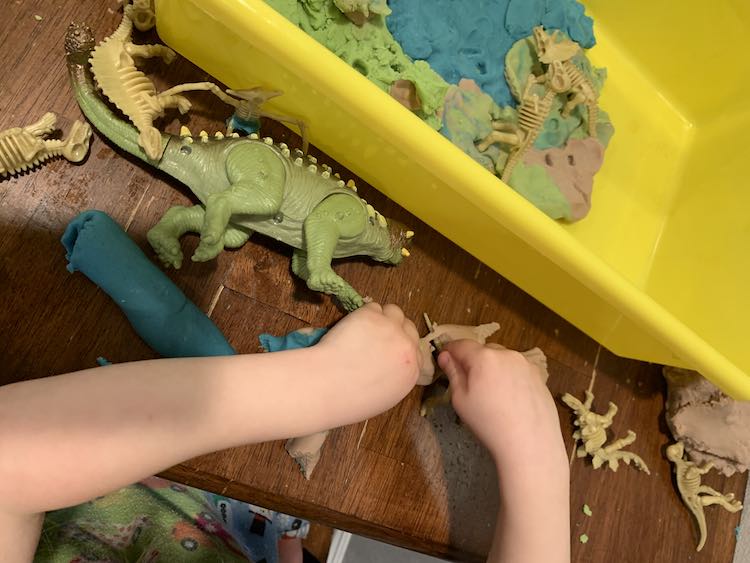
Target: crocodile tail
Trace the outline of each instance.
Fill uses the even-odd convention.
[[[67,63],[72,88],[77,101],[82,111],[89,121],[106,137],[119,148],[140,159],[150,163],[160,160],[170,136],[165,134],[159,152],[151,160],[139,145],[139,131],[129,123],[116,116],[106,103],[100,97],[97,92],[88,62],[94,47],[93,33],[88,26],[79,24],[71,24],[68,29],[65,40]]]

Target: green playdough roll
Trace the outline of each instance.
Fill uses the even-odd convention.
[[[191,357],[232,355],[236,353],[213,322],[184,295],[163,272],[150,262],[140,249],[113,219],[101,211],[91,210],[81,213],[69,224],[61,240],[67,251],[68,268],[70,272],[80,271],[110,296],[121,309],[137,333],[151,348],[164,357]]]

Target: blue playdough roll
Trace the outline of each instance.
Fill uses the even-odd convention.
[[[67,251],[68,268],[70,272],[80,271],[112,298],[126,316],[134,329],[151,348],[164,357],[190,357],[231,355],[236,353],[213,322],[184,295],[165,274],[150,261],[115,221],[102,211],[90,210],[79,214],[68,226],[61,240]]]

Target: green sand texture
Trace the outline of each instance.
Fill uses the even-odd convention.
[[[423,108],[415,113],[436,130],[442,126],[442,120],[438,113],[442,107],[444,98],[449,85],[423,61],[413,61],[407,56],[388,30],[383,16],[376,13],[361,27],[354,25],[331,0],[265,0],[270,6],[369,79],[386,93],[396,80],[403,79],[413,81]],[[357,5],[364,3],[349,1],[343,3]]]
[[[492,120],[517,122],[517,111],[510,106],[501,107],[471,80],[462,80],[459,85],[449,85],[424,61],[411,61],[386,27],[385,18],[389,10],[384,0],[265,0],[268,4],[387,93],[395,80],[406,79],[414,83],[423,108],[415,113],[485,168],[499,176],[508,157],[508,147],[495,144],[483,153],[477,150],[475,142],[492,132]],[[509,184],[516,191],[553,219],[573,220],[570,204],[543,167],[520,162],[512,173]],[[587,138],[587,108],[580,104],[566,119],[561,116],[563,98],[557,95],[542,131],[534,143],[534,149],[539,150],[565,146],[569,140]],[[506,78],[511,91],[518,102],[530,72],[540,76],[543,71],[535,53],[533,37],[529,37],[516,42],[506,55]],[[582,52],[572,60],[589,78],[599,91],[606,79],[606,69],[595,69]],[[614,131],[608,115],[600,109],[597,121],[597,139],[606,147]],[[350,21],[342,11],[369,11],[370,19],[361,28]],[[534,90],[540,97],[544,95],[544,86],[536,85]],[[558,41],[566,36],[558,31]]]

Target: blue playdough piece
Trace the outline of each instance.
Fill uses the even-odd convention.
[[[501,106],[516,105],[504,77],[505,55],[516,41],[530,35],[534,26],[542,24],[548,29],[561,29],[584,48],[591,48],[595,43],[592,20],[584,14],[584,7],[575,0],[390,0],[391,15],[387,19],[388,28],[411,58],[426,60],[448,83],[457,84],[462,77],[472,79]]]
[[[163,357],[186,357],[230,355],[235,353],[215,324],[182,293],[164,273],[147,259],[143,253],[114,220],[101,211],[90,210],[80,214],[69,224],[61,240],[67,251],[68,268],[70,272],[80,271],[110,296],[122,310],[135,330],[148,345]]]
[[[267,334],[260,334],[259,339],[262,347],[268,352],[273,352],[294,349],[309,347],[318,343],[323,336],[327,333],[327,329],[323,328],[317,328],[313,329],[302,329],[280,337]]]

